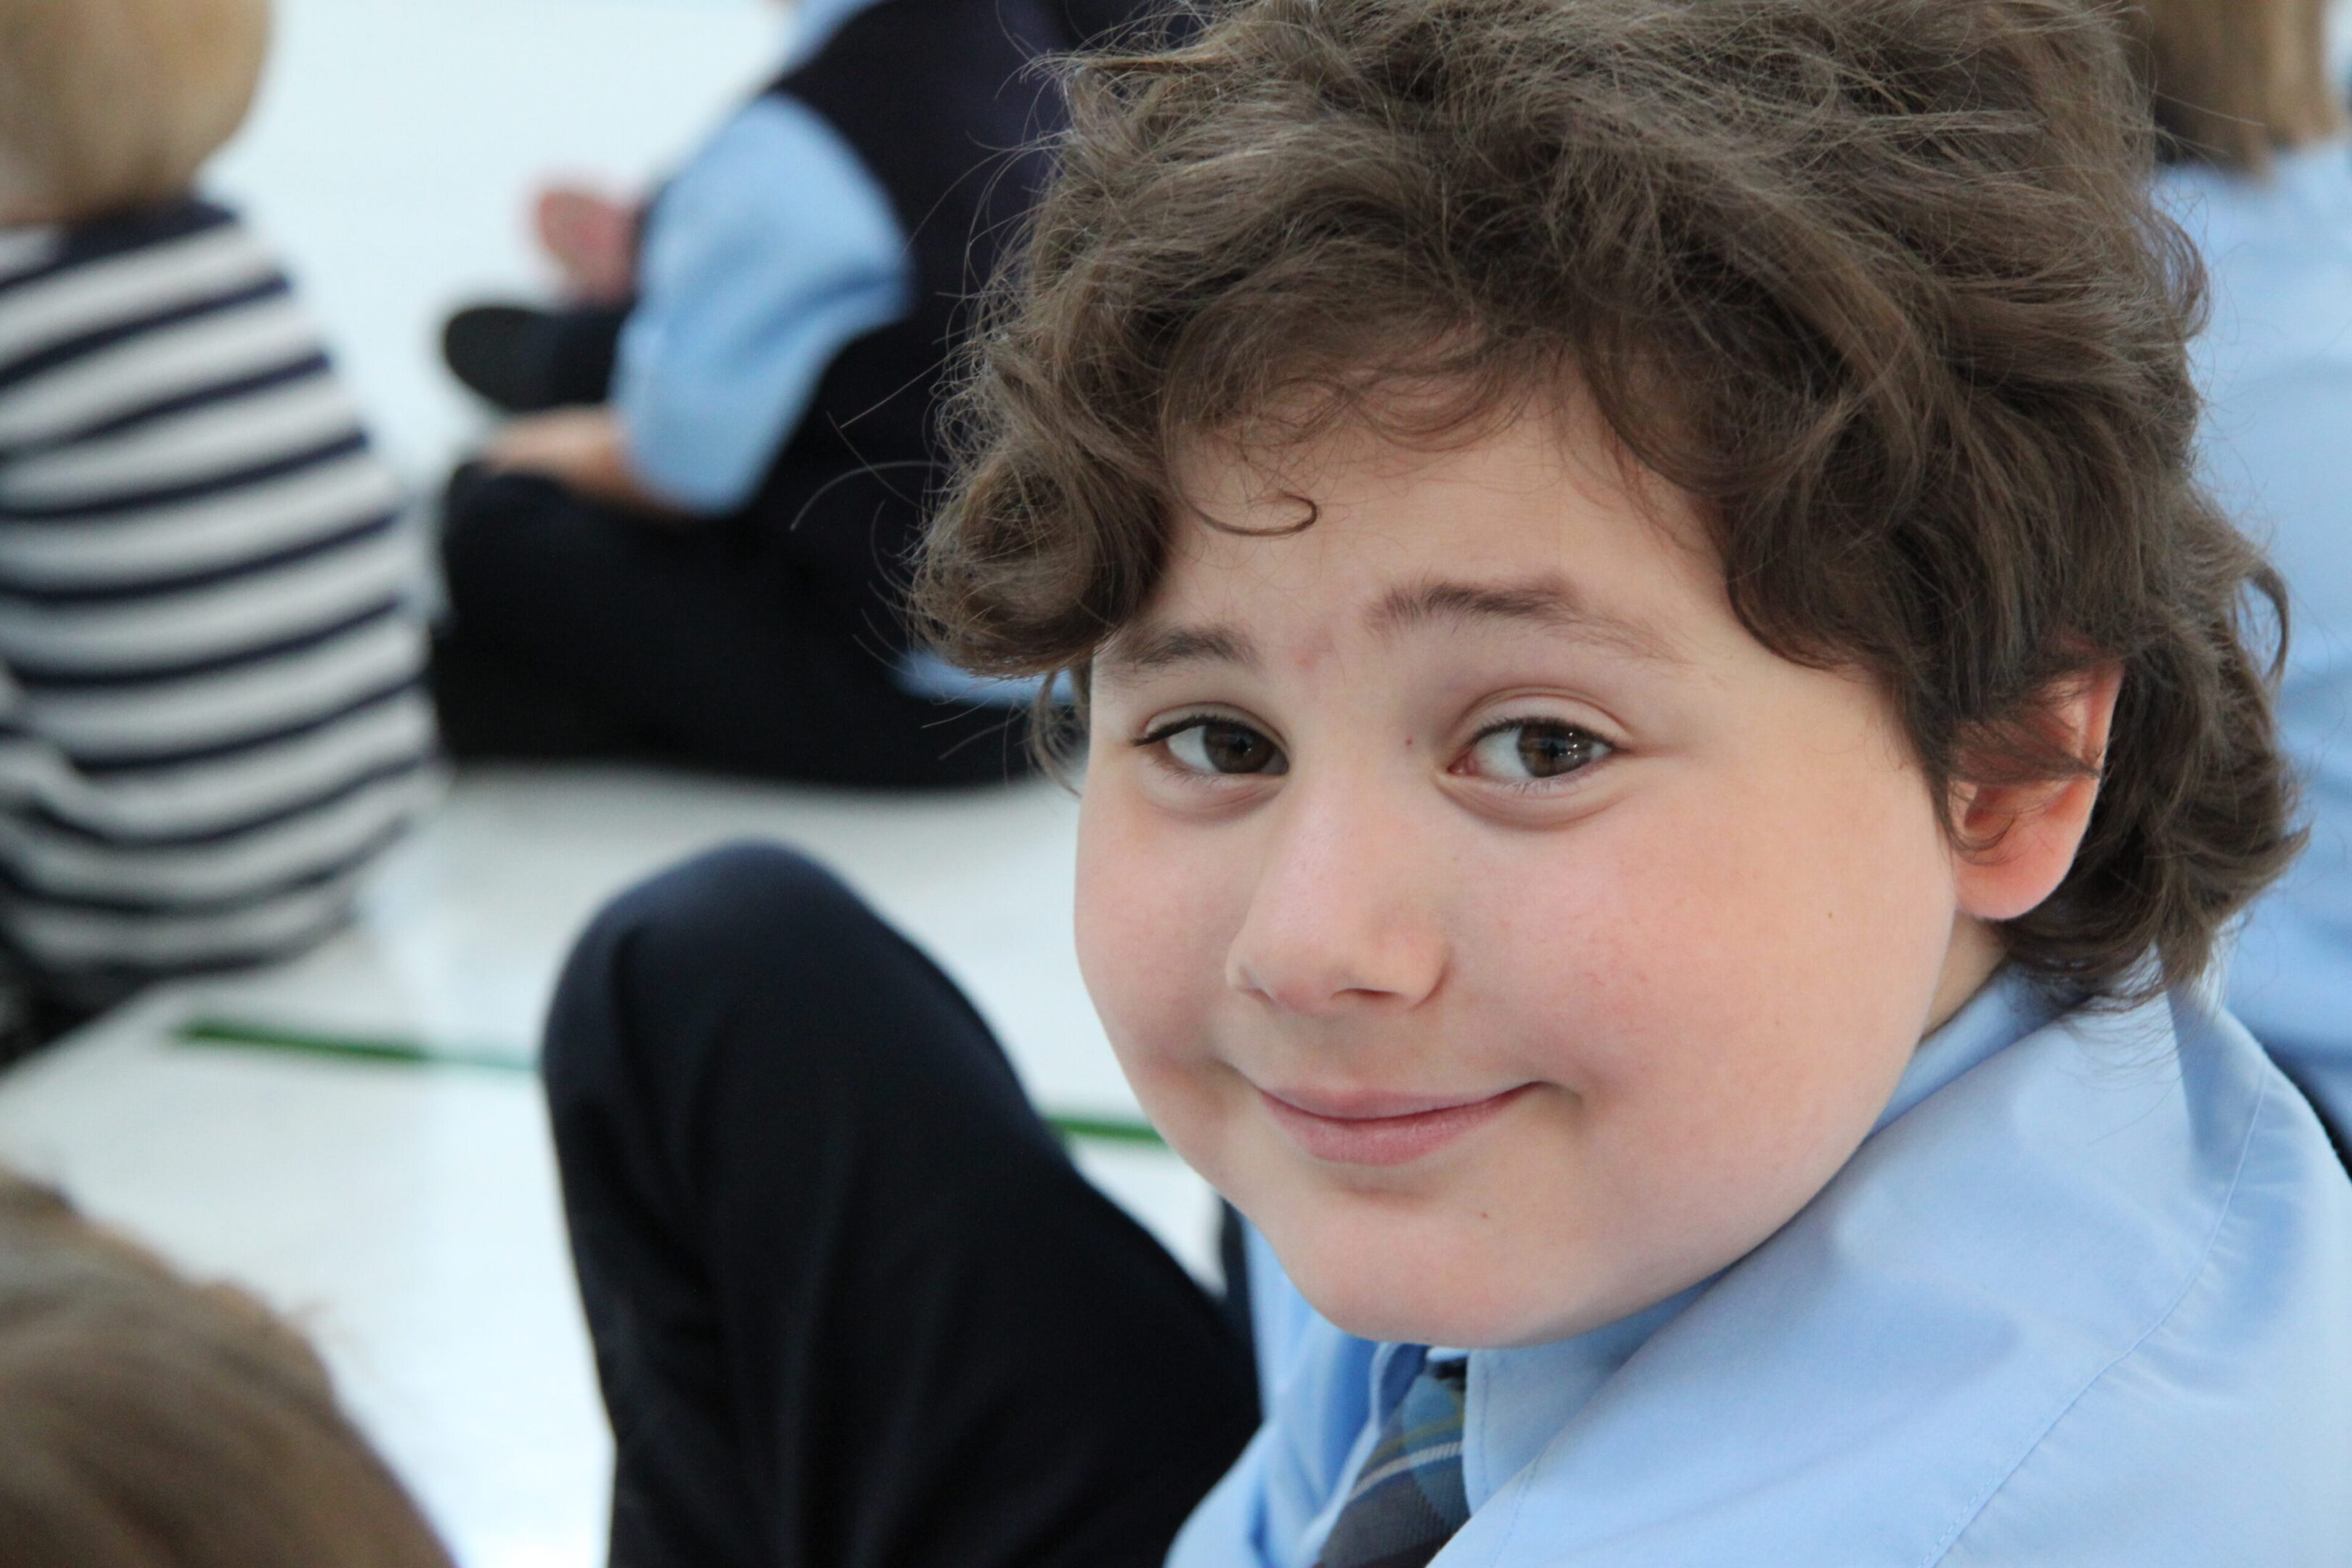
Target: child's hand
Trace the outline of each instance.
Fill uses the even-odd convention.
[[[577,302],[589,305],[615,305],[626,302],[635,291],[635,258],[640,209],[585,187],[559,184],[543,187],[534,201],[534,228],[540,244],[563,274],[565,288]]]
[[[623,426],[611,406],[562,408],[510,421],[491,438],[481,457],[495,470],[539,474],[554,479],[583,496],[670,521],[683,517],[673,506],[649,492],[638,479],[629,461]]]

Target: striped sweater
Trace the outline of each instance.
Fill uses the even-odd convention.
[[[65,995],[99,1001],[146,978],[264,959],[299,950],[345,919],[357,879],[414,815],[434,782],[432,722],[420,684],[425,640],[411,593],[416,562],[395,482],[375,456],[276,258],[226,210],[191,201],[73,227],[0,228],[0,942]]]

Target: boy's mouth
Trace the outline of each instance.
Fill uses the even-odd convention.
[[[1402,1164],[1428,1155],[1495,1118],[1535,1085],[1523,1084],[1496,1094],[1465,1100],[1384,1095],[1328,1095],[1303,1089],[1277,1093],[1262,1089],[1258,1091],[1277,1125],[1298,1148],[1313,1159],[1337,1163],[1386,1166]]]

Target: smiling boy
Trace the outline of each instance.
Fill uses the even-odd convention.
[[[1175,1541],[1180,1568],[1818,1563],[2323,1564],[2352,1549],[2352,1193],[2313,1114],[2201,985],[2218,933],[2294,845],[2249,605],[2279,589],[2190,475],[2192,262],[2145,203],[2148,142],[2108,19],[2061,0],[1255,0],[1181,49],[1090,62],[1060,178],[972,362],[963,477],[931,536],[922,603],[956,657],[991,673],[1073,672],[1087,697],[1076,923],[1086,980],[1139,1098],[1172,1144],[1248,1217],[1261,1430]],[[549,1077],[580,1266],[621,1444],[616,1562],[1148,1563],[1235,1442],[1236,1368],[1190,1290],[1046,1149],[984,1031],[940,975],[804,862],[745,849],[693,865],[624,899],[583,942],[550,1026]]]
[[[1584,408],[1522,416],[1468,446],[1425,455],[1345,426],[1266,497],[1246,463],[1218,463],[1183,489],[1211,519],[1183,530],[1150,609],[1097,658],[1078,887],[1081,960],[1136,1090],[1176,1147],[1253,1219],[1323,1313],[1367,1338],[1500,1346],[1564,1339],[1651,1305],[1748,1252],[1822,1188],[1883,1110],[1918,1041],[1979,989],[2001,960],[1988,922],[2039,904],[2063,873],[2096,790],[2089,774],[2061,781],[1996,857],[1956,854],[1875,684],[1776,658],[1739,626],[1687,503],[1625,495]],[[2096,754],[2116,686],[2100,671],[2053,716]],[[1318,509],[1313,527],[1286,531],[1298,495]]]

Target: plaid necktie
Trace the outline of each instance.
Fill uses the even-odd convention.
[[[1423,1568],[1469,1518],[1461,1458],[1467,1368],[1465,1357],[1425,1363],[1387,1421],[1326,1542],[1317,1568]]]

